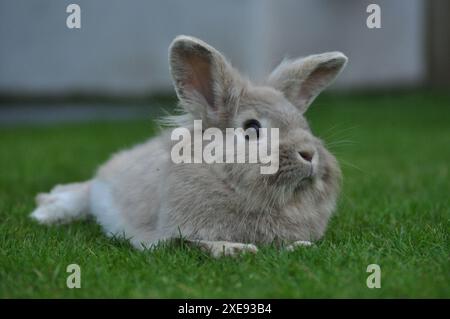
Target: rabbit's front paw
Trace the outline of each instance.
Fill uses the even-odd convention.
[[[202,249],[206,251],[212,255],[213,257],[217,258],[225,256],[237,256],[244,253],[255,253],[259,250],[255,245],[251,244],[238,243],[222,241],[199,241],[195,243]]]
[[[305,247],[312,246],[313,244],[312,242],[308,241],[297,241],[287,246],[286,249],[288,251],[293,251],[299,247]]]
[[[234,243],[222,242],[224,243],[218,243],[210,248],[210,252],[212,256],[218,258],[218,257],[227,256],[237,256],[243,253],[247,253],[248,252],[252,253],[256,253],[258,250],[256,246],[252,244]]]

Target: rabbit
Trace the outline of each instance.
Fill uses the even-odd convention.
[[[337,160],[325,147],[323,142],[313,135],[303,115],[319,93],[333,81],[347,63],[347,57],[339,52],[330,52],[284,61],[260,84],[255,84],[240,74],[220,52],[201,40],[188,36],[177,36],[170,45],[169,54],[170,70],[182,115],[169,117],[170,123],[192,129],[193,120],[202,120],[204,128],[215,127],[219,129],[245,127],[250,120],[252,130],[257,131],[262,127],[279,129],[278,171],[272,174],[260,174],[261,163],[174,163],[171,159],[171,149],[174,145],[170,128],[163,129],[159,135],[143,143],[113,155],[109,161],[99,168],[93,179],[84,182],[56,186],[49,193],[36,195],[37,207],[30,216],[42,224],[61,223],[90,216],[94,217],[108,236],[123,236],[137,249],[150,249],[167,240],[180,238],[196,245],[215,257],[236,255],[247,252],[256,253],[260,245],[271,244],[291,250],[299,246],[308,246],[323,236],[329,219],[335,209],[342,178]]]

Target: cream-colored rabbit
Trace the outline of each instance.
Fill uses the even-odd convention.
[[[181,236],[211,252],[214,256],[231,255],[244,251],[257,252],[256,245],[267,243],[286,243],[291,250],[297,245],[308,245],[322,236],[335,206],[341,175],[336,159],[326,150],[322,142],[312,134],[303,115],[316,96],[333,81],[348,60],[341,52],[330,52],[284,62],[274,70],[263,85],[255,85],[241,76],[217,50],[200,40],[186,36],[178,36],[169,48],[170,67],[176,91],[185,114],[179,118],[179,123],[192,130],[193,119],[202,119],[204,127],[231,128],[251,126],[256,132],[260,127],[279,128],[279,169],[275,174],[264,175],[259,172],[260,164],[203,164],[174,163],[170,156],[172,143],[169,128],[147,142],[116,154],[100,168],[94,178],[87,182],[56,186],[50,193],[37,195],[38,206],[31,216],[42,223],[64,222],[90,215],[94,216],[108,235],[124,235],[136,248],[152,247],[161,241]]]

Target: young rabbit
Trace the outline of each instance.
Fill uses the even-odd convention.
[[[165,240],[182,237],[208,251],[214,256],[233,255],[242,252],[256,252],[258,244],[273,243],[277,244],[286,243],[288,250],[300,245],[309,245],[323,235],[334,208],[339,189],[341,174],[336,160],[319,139],[313,136],[303,115],[316,96],[332,82],[348,61],[346,56],[339,52],[324,53],[281,63],[272,73],[263,85],[254,85],[240,75],[216,49],[193,37],[178,36],[171,45],[169,51],[170,68],[176,92],[185,114],[174,119],[178,124],[193,131],[193,120],[202,120],[203,128],[216,127],[222,129],[243,127],[258,131],[260,127],[279,129],[278,172],[266,175],[260,173],[261,163],[212,163],[174,163],[170,156],[173,143],[170,130],[165,130],[157,137],[115,155],[99,169],[95,177],[86,182],[57,186],[48,193],[38,195],[36,199],[38,206],[30,216],[43,224],[68,221],[90,215],[94,216],[107,234],[124,236],[137,248],[150,248]]]

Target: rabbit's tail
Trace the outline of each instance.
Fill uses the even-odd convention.
[[[67,185],[57,185],[48,193],[41,193],[36,196],[37,208],[31,213],[30,217],[43,224],[62,223],[66,223],[76,219],[80,219],[86,217],[89,212],[90,185],[92,181],[86,181],[86,182],[66,184]]]

